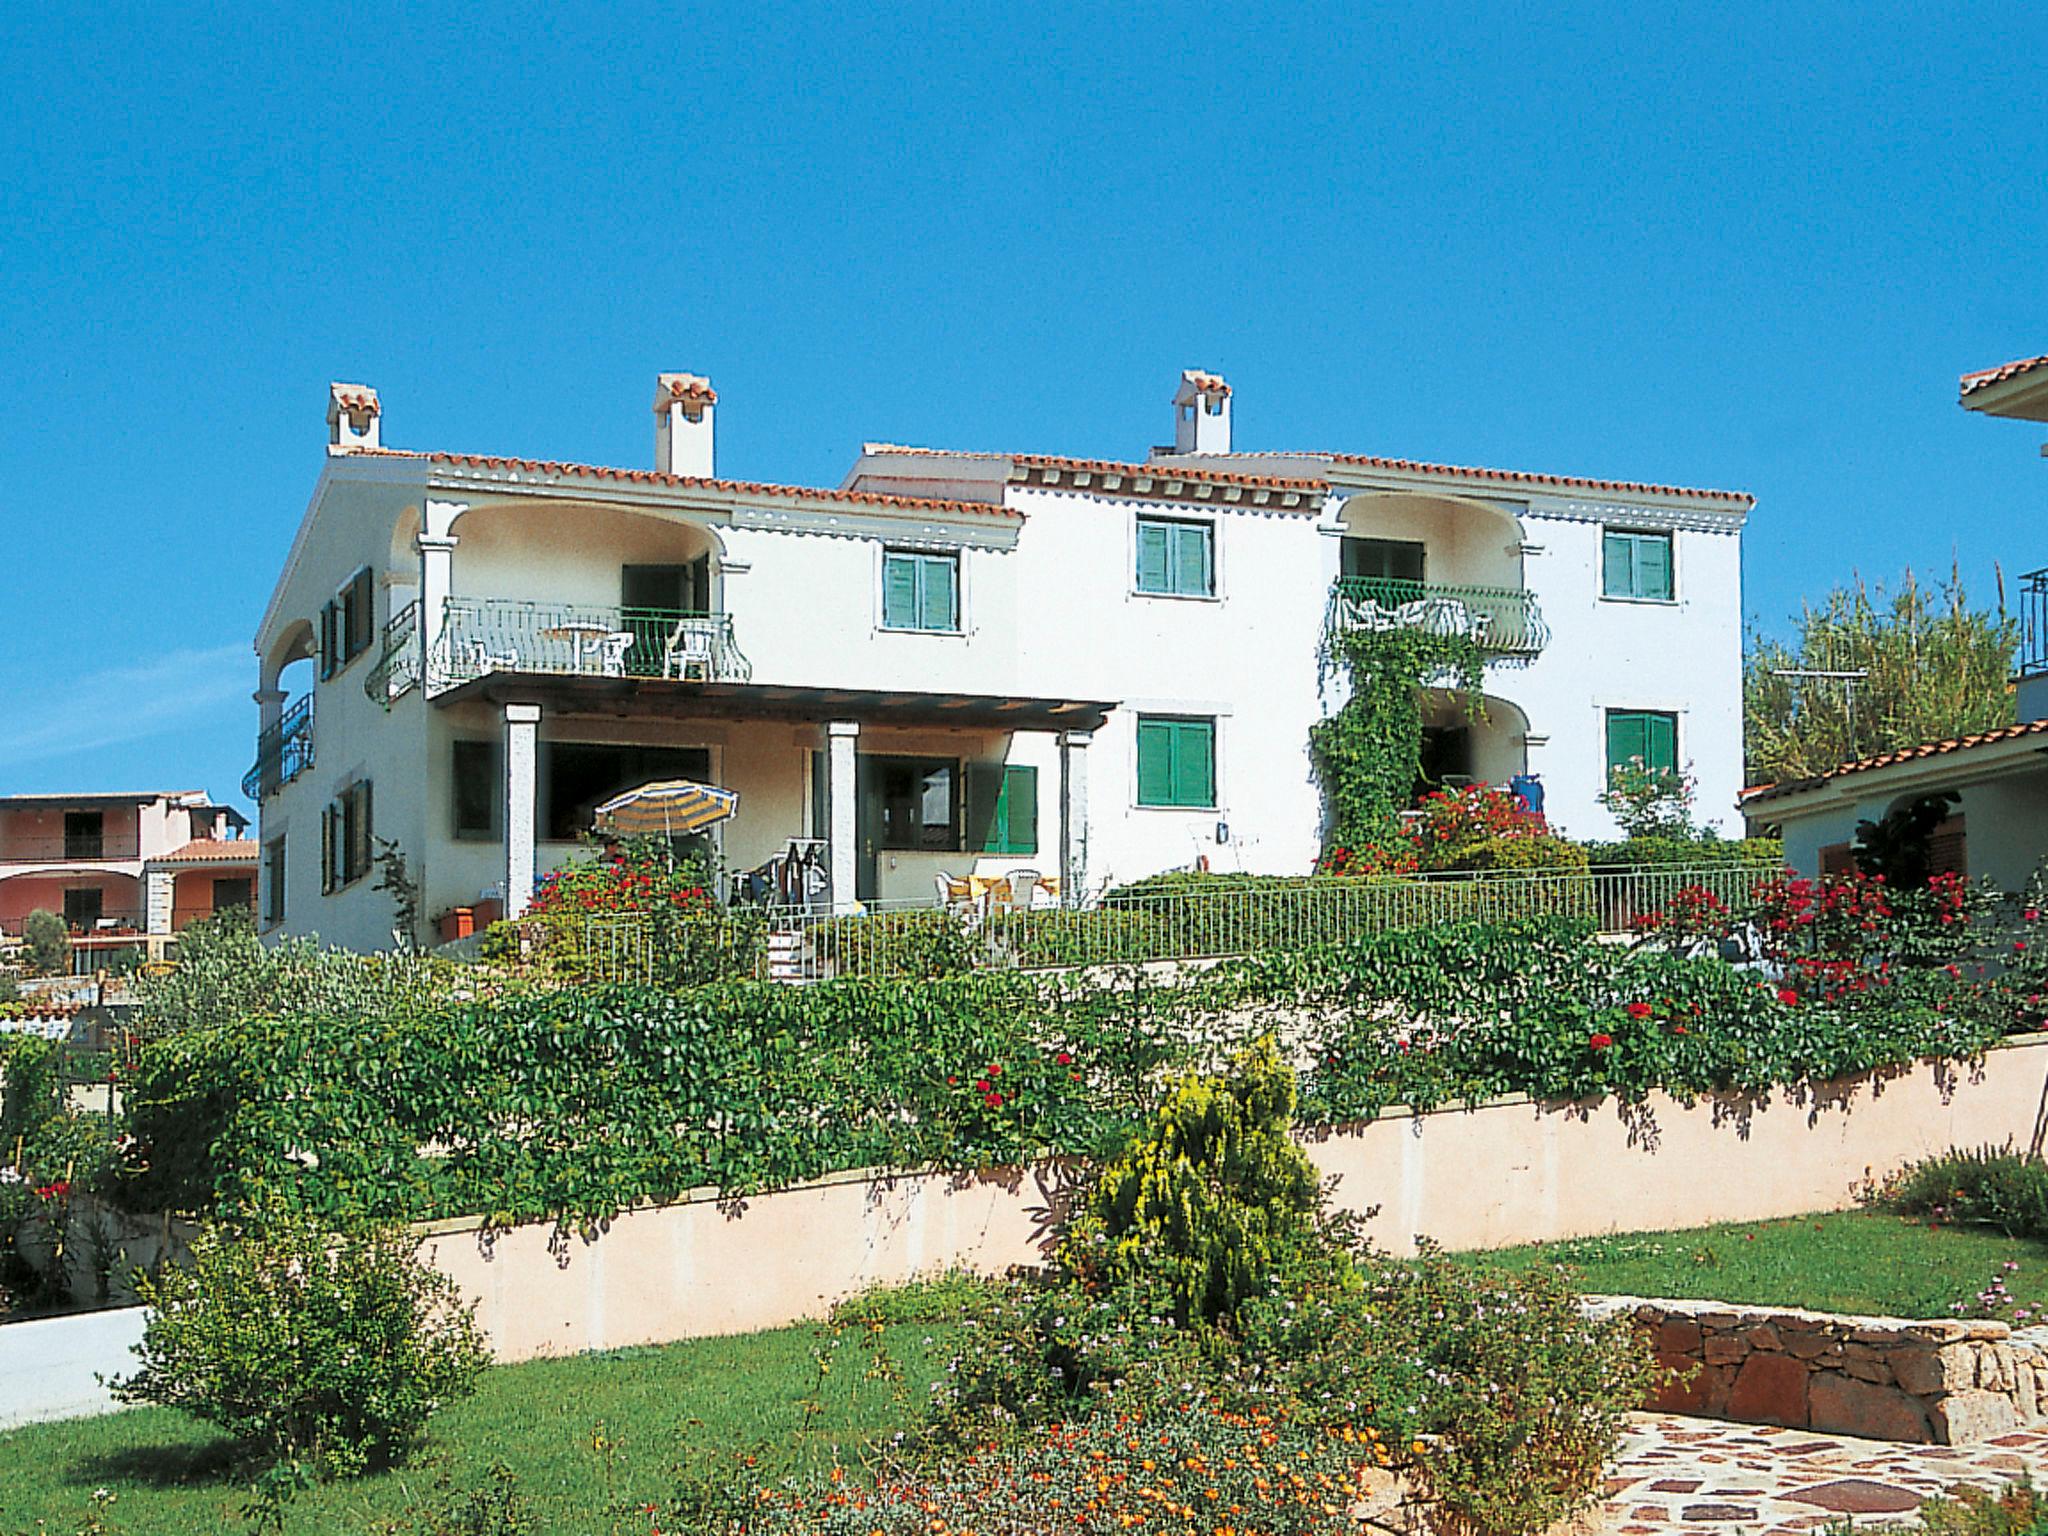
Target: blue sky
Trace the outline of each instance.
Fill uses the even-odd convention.
[[[1746,612],[1771,627],[1837,579],[1961,563],[1973,588],[2048,561],[2038,429],[1966,415],[1954,403],[1959,372],[2048,349],[2040,265],[2048,213],[2039,36],[2024,7],[1108,7],[666,5],[468,13],[418,8],[15,7],[0,23],[0,377],[0,791],[176,786],[231,792],[252,751],[253,629],[320,465],[329,378],[377,385],[389,443],[645,464],[652,456],[647,401],[659,369],[706,371],[719,386],[722,473],[835,484],[862,439],[1134,457],[1165,434],[1178,369],[1213,366],[1234,381],[1241,447],[1315,447],[1747,489],[1760,499],[1746,542]]]

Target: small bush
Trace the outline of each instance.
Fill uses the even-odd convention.
[[[1997,1227],[2011,1237],[2048,1237],[2048,1164],[2005,1148],[1985,1146],[1974,1150],[1956,1150],[1910,1164],[1867,1192],[1867,1202],[1879,1208],[1946,1223]]]
[[[1516,835],[1490,837],[1469,845],[1461,851],[1456,868],[1468,870],[1521,870],[1563,873],[1584,873],[1588,868],[1588,856],[1581,846],[1560,837]]]
[[[2048,1499],[2035,1489],[2030,1477],[2023,1475],[2020,1480],[1995,1493],[1964,1485],[1951,1494],[1926,1500],[1913,1523],[1891,1528],[1901,1536],[1991,1536],[2040,1536],[2048,1527]]]
[[[1288,1134],[1296,1104],[1294,1077],[1268,1037],[1234,1060],[1230,1077],[1185,1076],[1170,1092],[1151,1130],[1102,1171],[1083,1214],[1070,1226],[1062,1252],[1065,1263],[1094,1282],[1114,1286],[1146,1281],[1159,1286],[1177,1321],[1212,1323],[1234,1316],[1242,1301],[1269,1288],[1277,1269],[1314,1243],[1318,1187],[1314,1166]]]
[[[31,972],[41,975],[61,975],[69,971],[71,946],[69,929],[63,918],[47,910],[38,909],[28,913],[23,926],[23,939]]]
[[[259,1225],[208,1225],[194,1243],[190,1263],[139,1282],[140,1298],[151,1310],[137,1354],[142,1368],[113,1387],[118,1400],[175,1407],[215,1424],[272,1464],[303,1460],[327,1475],[350,1475],[403,1457],[434,1412],[473,1391],[489,1358],[484,1339],[453,1282],[419,1262],[416,1239],[395,1225],[338,1231],[304,1215],[271,1208]]]

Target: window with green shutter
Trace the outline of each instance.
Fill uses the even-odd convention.
[[[1212,718],[1140,717],[1137,726],[1137,795],[1140,806],[1212,809],[1216,802],[1215,751],[1215,723]]]
[[[882,627],[886,629],[941,633],[959,632],[959,555],[885,550],[883,569]]]
[[[1038,853],[1038,770],[1031,766],[980,763],[968,765],[968,851],[991,854],[1029,855]]]
[[[1610,529],[1603,530],[1602,559],[1602,593],[1609,598],[1671,602],[1674,596],[1672,535],[1667,532],[1644,532]]]
[[[1137,519],[1136,590],[1144,594],[1192,597],[1214,596],[1213,524],[1208,523],[1141,516]]]
[[[1676,715],[1668,712],[1610,710],[1607,714],[1606,737],[1606,760],[1609,771],[1638,762],[1651,773],[1676,773],[1678,766]]]

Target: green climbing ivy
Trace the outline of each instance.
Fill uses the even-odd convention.
[[[1341,629],[1325,635],[1320,661],[1324,677],[1340,671],[1351,686],[1347,702],[1333,715],[1311,726],[1309,747],[1328,813],[1325,849],[1358,849],[1388,837],[1420,774],[1423,733],[1422,690],[1428,686],[1454,688],[1475,696],[1480,687],[1486,653],[1471,636],[1430,633],[1414,626],[1381,630]]]

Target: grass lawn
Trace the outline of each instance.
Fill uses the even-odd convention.
[[[665,1500],[674,1490],[686,1425],[694,1445],[760,1451],[768,1475],[795,1465],[829,1465],[836,1445],[853,1465],[860,1446],[895,1432],[903,1417],[895,1387],[866,1373],[868,1358],[849,1329],[822,1384],[813,1357],[830,1330],[799,1326],[765,1333],[496,1368],[487,1374],[477,1396],[436,1416],[425,1445],[406,1468],[314,1490],[294,1503],[287,1531],[360,1533],[448,1500],[436,1478],[457,1492],[484,1485],[494,1459],[512,1467],[544,1530],[610,1533],[612,1506]],[[96,1487],[113,1490],[105,1529],[116,1536],[240,1529],[247,1488],[222,1439],[206,1426],[170,1410],[141,1409],[103,1417],[23,1428],[0,1436],[0,1534],[46,1530],[68,1536],[83,1525]],[[912,1398],[922,1397],[930,1361],[943,1371],[944,1329],[903,1323],[884,1331],[889,1350],[904,1367]],[[615,1528],[645,1536],[647,1518],[636,1513]],[[616,1447],[607,1459],[592,1448],[599,1426]],[[807,1423],[801,1401],[815,1393],[824,1410]]]
[[[1722,1300],[1854,1313],[1912,1317],[1948,1317],[1955,1301],[1972,1299],[2011,1260],[2021,1267],[2003,1278],[2018,1307],[2048,1308],[2048,1245],[1975,1228],[1932,1228],[1889,1214],[1859,1211],[1671,1231],[1631,1233],[1461,1255],[1468,1262],[1516,1269],[1547,1261],[1569,1264],[1589,1292]]]

